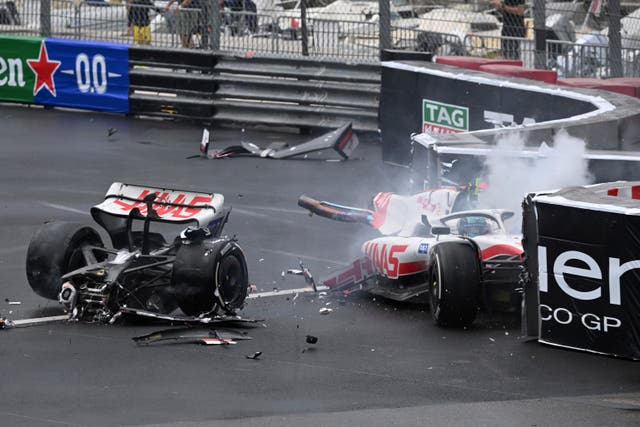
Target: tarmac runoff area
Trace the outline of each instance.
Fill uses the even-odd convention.
[[[256,288],[241,315],[262,320],[253,326],[233,328],[254,338],[226,346],[167,343],[138,346],[130,339],[168,326],[135,323],[111,325],[57,322],[0,331],[0,377],[2,381],[1,423],[14,426],[157,425],[194,426],[321,426],[356,425],[379,426],[513,426],[602,425],[635,426],[640,425],[640,371],[636,362],[559,349],[521,340],[517,315],[482,315],[469,330],[435,328],[428,312],[421,305],[401,304],[364,294],[352,294],[345,298],[304,291],[303,278],[282,273],[302,259],[317,279],[357,257],[360,243],[376,233],[356,224],[345,224],[309,216],[295,204],[299,194],[365,208],[375,192],[402,190],[404,170],[382,164],[379,143],[365,137],[348,162],[327,162],[334,153],[313,154],[304,159],[277,160],[250,158],[216,160],[186,159],[197,152],[203,126],[184,123],[131,119],[114,115],[6,106],[0,106],[3,127],[0,159],[0,314],[14,320],[62,315],[59,303],[40,298],[30,290],[25,275],[25,255],[30,238],[42,221],[54,219],[91,223],[89,208],[100,201],[113,181],[220,192],[233,207],[226,233],[236,234],[249,262],[250,281]],[[273,141],[302,142],[307,136],[258,130],[212,129],[214,148],[236,144],[241,137],[264,146]],[[307,335],[319,338],[316,344],[306,343]],[[262,352],[255,360],[246,357]]]

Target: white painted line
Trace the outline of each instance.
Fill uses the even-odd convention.
[[[69,315],[59,315],[57,316],[53,316],[12,320],[7,319],[10,325],[16,328],[34,326],[49,323],[65,321],[69,319]],[[303,288],[289,289],[274,291],[256,293],[252,293],[247,296],[247,299],[252,299],[265,298],[277,296],[284,296],[305,293],[314,293],[315,291],[310,287],[305,287]],[[329,290],[329,288],[321,285],[317,287],[317,292]]]
[[[302,293],[314,293],[313,288],[309,287],[304,287],[306,288],[288,289],[284,290],[254,293],[248,295],[246,299],[252,299],[268,297],[297,294]],[[330,289],[325,286],[317,286],[318,291],[324,291]]]
[[[253,217],[257,217],[264,218],[269,216],[267,214],[254,212],[253,211],[235,207],[233,207],[232,212]]]
[[[11,324],[16,327],[24,327],[54,322],[63,321],[70,319],[68,315],[59,315],[57,316],[52,316],[36,318],[31,318],[15,320],[10,320]]]
[[[41,201],[40,204],[52,208],[64,211],[76,213],[84,215],[88,215],[89,213],[85,211],[62,205],[46,202]]]
[[[0,249],[0,255],[6,255],[18,252],[25,251],[28,247],[28,245],[23,245],[21,246],[4,249]]]
[[[308,215],[309,213],[308,211],[301,209],[303,208],[297,209],[293,209],[281,208],[265,206],[247,205],[243,205],[244,208],[256,209],[261,210],[265,210],[284,213],[297,214]],[[234,206],[234,210],[236,209]]]
[[[349,263],[341,262],[324,258],[315,257],[306,255],[302,255],[298,253],[294,253],[278,250],[256,247],[251,249],[265,252],[288,256],[293,257],[297,259],[310,260],[332,263],[341,266],[347,266],[351,264]]]

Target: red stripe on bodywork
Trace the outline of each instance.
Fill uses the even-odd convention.
[[[352,135],[352,131],[350,128],[344,136],[342,140],[339,142],[338,147],[339,149],[343,149],[347,142],[348,142]]]
[[[520,255],[524,252],[522,249],[514,246],[502,244],[498,244],[487,248],[483,250],[481,254],[483,260],[489,259],[498,255]]]
[[[618,188],[612,188],[607,191],[607,195],[612,196],[618,196]]]
[[[406,275],[418,273],[424,271],[426,271],[427,267],[427,261],[415,261],[417,262],[401,263],[399,266],[399,275]]]
[[[384,223],[386,219],[387,211],[390,200],[392,193],[382,192],[375,196],[374,201],[375,210],[373,213],[373,219],[371,222],[371,226],[377,229],[381,227]]]
[[[632,200],[633,199],[640,199],[640,186],[632,186],[631,193]]]

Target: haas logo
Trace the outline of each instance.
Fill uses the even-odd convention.
[[[208,196],[195,196],[188,202],[186,194],[178,194],[173,201],[169,199],[170,193],[165,192],[163,193],[155,192],[156,196],[156,200],[163,203],[153,205],[153,208],[160,217],[171,217],[179,219],[188,219],[198,214],[202,210],[195,205],[210,203],[212,198]],[[142,215],[146,215],[146,205],[142,201],[128,202],[118,199],[113,202],[119,206],[122,211],[128,212],[135,208],[139,209]],[[146,189],[136,198],[142,200],[146,196],[152,192]]]
[[[397,254],[402,253],[407,249],[408,245],[399,245],[383,244],[368,242],[365,247],[365,252],[372,261],[373,264],[376,271],[392,279],[398,278],[400,271],[400,263]]]

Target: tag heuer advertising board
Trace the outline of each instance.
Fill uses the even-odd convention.
[[[422,106],[422,115],[423,119],[422,128],[423,132],[437,133],[441,134],[446,133],[454,133],[465,132],[469,130],[469,109],[465,107],[423,99]]]

